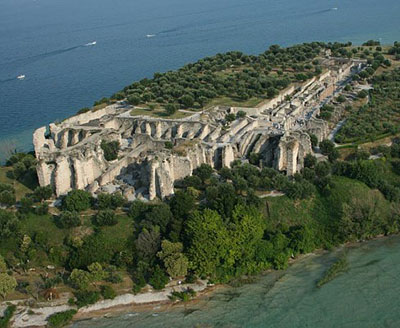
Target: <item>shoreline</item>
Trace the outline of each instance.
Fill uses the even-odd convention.
[[[159,312],[163,312],[187,306],[196,304],[200,302],[205,299],[216,291],[221,289],[230,288],[225,285],[221,284],[219,285],[209,286],[205,289],[197,293],[197,295],[190,300],[186,302],[178,301],[170,301],[172,300],[147,303],[137,304],[116,305],[116,306],[109,308],[101,309],[83,313],[79,311],[73,318],[72,322],[78,322],[90,320],[100,318],[111,318],[116,317],[120,315],[127,315],[131,313],[143,313],[155,310],[158,310]]]
[[[163,312],[193,305],[205,300],[215,292],[227,288],[235,288],[225,284],[208,285],[208,281],[199,280],[194,284],[189,284],[167,287],[161,291],[137,294],[129,293],[118,295],[114,300],[103,300],[91,305],[80,308],[72,320],[71,323],[101,318],[109,318],[136,313],[141,313],[153,311]],[[6,307],[8,303],[13,303],[17,305],[17,310],[12,319],[12,327],[46,327],[48,317],[53,314],[77,308],[66,303],[55,302],[47,304],[43,302],[41,307],[34,308],[24,305],[18,305],[18,301],[13,302],[2,302],[0,305],[0,310]],[[338,250],[359,247],[368,242],[397,236],[400,237],[400,233],[386,236],[382,234],[368,240],[353,242],[347,242],[331,250],[317,249],[310,253],[298,255],[296,258],[290,258],[288,264],[290,266],[310,256],[322,256]],[[193,289],[198,293],[191,300],[186,302],[169,300],[169,296],[173,290],[183,290],[189,287]],[[270,269],[253,276],[254,277],[269,274],[275,270]]]

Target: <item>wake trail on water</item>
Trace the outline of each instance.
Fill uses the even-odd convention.
[[[37,61],[40,60],[70,52],[80,48],[83,48],[95,45],[95,43],[91,42],[93,43],[89,43],[66,48],[43,53],[36,55],[23,58],[8,62],[2,63],[0,65],[13,65],[17,64],[24,65],[32,63]]]
[[[15,78],[10,78],[8,79],[0,80],[0,84],[9,82],[14,81],[17,79]]]

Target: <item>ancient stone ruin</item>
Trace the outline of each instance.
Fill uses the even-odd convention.
[[[148,116],[131,116],[133,108],[122,101],[96,111],[91,111],[69,118],[58,124],[50,124],[49,128],[43,127],[35,131],[33,141],[36,157],[38,161],[37,172],[41,186],[52,185],[58,197],[73,189],[85,189],[95,193],[100,191],[111,192],[119,190],[130,200],[137,198],[153,199],[157,197],[162,199],[174,193],[174,182],[192,174],[193,170],[203,163],[208,164],[215,168],[229,167],[234,160],[244,160],[252,152],[259,153],[264,164],[293,175],[303,167],[304,157],[312,152],[310,134],[315,134],[319,140],[325,139],[329,132],[326,122],[317,118],[320,106],[336,91],[361,64],[355,61],[330,59],[325,65],[325,70],[319,77],[315,77],[301,84],[291,86],[279,94],[276,98],[265,101],[255,108],[244,108],[219,106],[199,112],[181,111],[187,116],[181,119],[171,119]],[[101,145],[102,141],[113,141],[118,140],[121,146],[116,161],[106,161]],[[231,113],[235,114],[242,110],[247,114],[227,124],[225,117]],[[166,142],[171,142],[174,148],[166,147]]]

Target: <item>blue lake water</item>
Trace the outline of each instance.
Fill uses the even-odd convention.
[[[198,303],[178,306],[168,311],[161,311],[156,308],[146,312],[124,314],[114,318],[94,319],[73,324],[73,328],[104,328],[108,327],[123,328],[164,328],[168,327],[181,328],[191,327],[200,328],[325,328],[400,328],[399,296],[400,292],[399,278],[400,274],[400,237],[390,237],[361,244],[348,250],[349,270],[320,288],[315,284],[343,251],[339,250],[323,255],[310,255],[298,261],[287,270],[282,272],[274,272],[258,278],[254,283],[237,288],[230,288],[215,292],[211,297]]]
[[[94,101],[104,96],[109,96],[135,80],[152,76],[154,72],[174,69],[205,56],[230,50],[239,50],[249,53],[260,53],[272,44],[287,45],[309,41],[351,41],[360,43],[368,39],[380,39],[384,44],[400,39],[400,1],[393,0],[201,0],[38,0],[0,0],[0,152],[10,140],[24,150],[31,148],[31,134],[35,128],[56,120],[60,120],[73,114],[80,108],[92,105]],[[25,80],[15,79],[20,74],[26,75]],[[92,41],[97,41],[96,46],[84,46]]]

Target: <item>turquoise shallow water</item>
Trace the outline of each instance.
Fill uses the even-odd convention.
[[[216,292],[208,299],[196,304],[178,308],[165,312],[159,312],[155,309],[149,312],[125,314],[111,319],[98,319],[80,322],[73,325],[74,328],[104,327],[130,327],[134,328],[179,327],[252,327],[256,328],[267,327],[271,328],[336,327],[348,328],[371,327],[400,327],[400,304],[399,300],[400,290],[400,237],[391,237],[361,244],[348,250],[349,270],[321,288],[314,287],[318,280],[337,257],[341,250],[321,255],[310,255],[298,261],[284,272],[276,272],[257,278],[256,282],[237,288],[231,288]]]
[[[287,45],[312,41],[351,41],[359,43],[372,38],[387,43],[400,39],[400,1],[392,0],[189,0],[0,0],[0,158],[3,143],[11,139],[22,149],[30,149],[32,132],[35,128],[56,120],[61,120],[104,96],[109,96],[135,80],[152,76],[154,72],[174,69],[203,57],[231,50],[239,50],[249,53],[260,53],[273,44]],[[22,81],[15,79],[21,73],[27,77]],[[96,46],[84,46],[96,40]],[[154,37],[148,38],[151,33]]]

